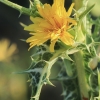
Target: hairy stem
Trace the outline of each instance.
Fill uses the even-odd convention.
[[[26,8],[17,4],[7,0],[0,0],[1,3],[2,1],[2,3],[11,7],[19,11],[21,12],[19,13],[21,13],[31,16],[29,15],[33,16],[34,16],[34,15],[29,8]]]

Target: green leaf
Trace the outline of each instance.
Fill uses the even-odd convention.
[[[88,8],[80,15],[79,14],[79,19],[81,19],[87,15],[92,9],[95,5],[94,3],[93,5]]]
[[[76,36],[76,42],[78,42],[83,43],[85,40],[85,34],[84,34],[82,29],[82,25],[83,24],[79,23],[75,31],[75,36],[76,34],[75,38]]]
[[[66,68],[66,72],[69,77],[72,77],[73,75],[73,70],[72,65],[70,61],[66,59],[63,59],[65,70]]]

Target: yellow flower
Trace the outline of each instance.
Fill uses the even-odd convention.
[[[41,45],[48,40],[52,41],[51,42],[50,47],[50,51],[53,52],[54,52],[54,48],[55,44],[57,41],[58,40],[59,40],[66,44],[67,45],[73,45],[74,41],[74,37],[66,30],[70,29],[73,25],[76,25],[76,21],[71,18],[70,17],[74,4],[73,2],[70,7],[66,13],[66,9],[64,7],[64,1],[66,0],[54,0],[54,2],[52,6],[51,6],[48,4],[44,4],[44,6],[37,5],[37,7],[38,11],[41,16],[42,17],[34,17],[36,18],[30,17],[31,21],[35,24],[32,24],[28,26],[25,27],[25,30],[32,32],[30,34],[34,36],[32,36],[25,41],[28,43],[30,43],[30,47],[29,49],[36,45],[38,46]]]
[[[3,39],[1,40],[0,41],[0,61],[5,62],[9,62],[12,58],[13,54],[15,54],[17,50],[17,45],[13,43],[13,44],[10,45],[10,41],[7,39]]]

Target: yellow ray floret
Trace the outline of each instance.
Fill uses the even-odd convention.
[[[57,41],[58,40],[60,40],[67,45],[73,45],[74,41],[74,37],[69,33],[68,32],[67,30],[71,28],[74,25],[76,25],[76,21],[71,18],[70,19],[70,15],[71,15],[74,4],[73,2],[67,12],[64,7],[64,1],[66,0],[54,0],[54,2],[52,6],[48,4],[44,4],[43,6],[37,5],[37,7],[38,11],[42,18],[38,17],[32,18],[34,17],[30,17],[31,21],[35,24],[32,24],[28,26],[25,27],[25,30],[30,31],[32,36],[25,41],[28,43],[30,43],[30,48],[31,48],[36,45],[41,45],[48,40],[52,41],[51,42],[50,47],[50,51],[53,52],[54,52],[54,48],[55,44]]]

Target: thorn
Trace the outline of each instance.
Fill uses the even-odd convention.
[[[21,41],[26,42],[26,40],[24,39],[20,39]]]
[[[20,22],[20,24],[22,27],[26,27],[28,25],[23,24],[25,23]]]
[[[52,86],[57,87],[55,85],[48,80],[47,79],[47,84],[51,85]]]
[[[20,13],[18,17],[19,18],[21,16],[22,12],[20,10]]]

